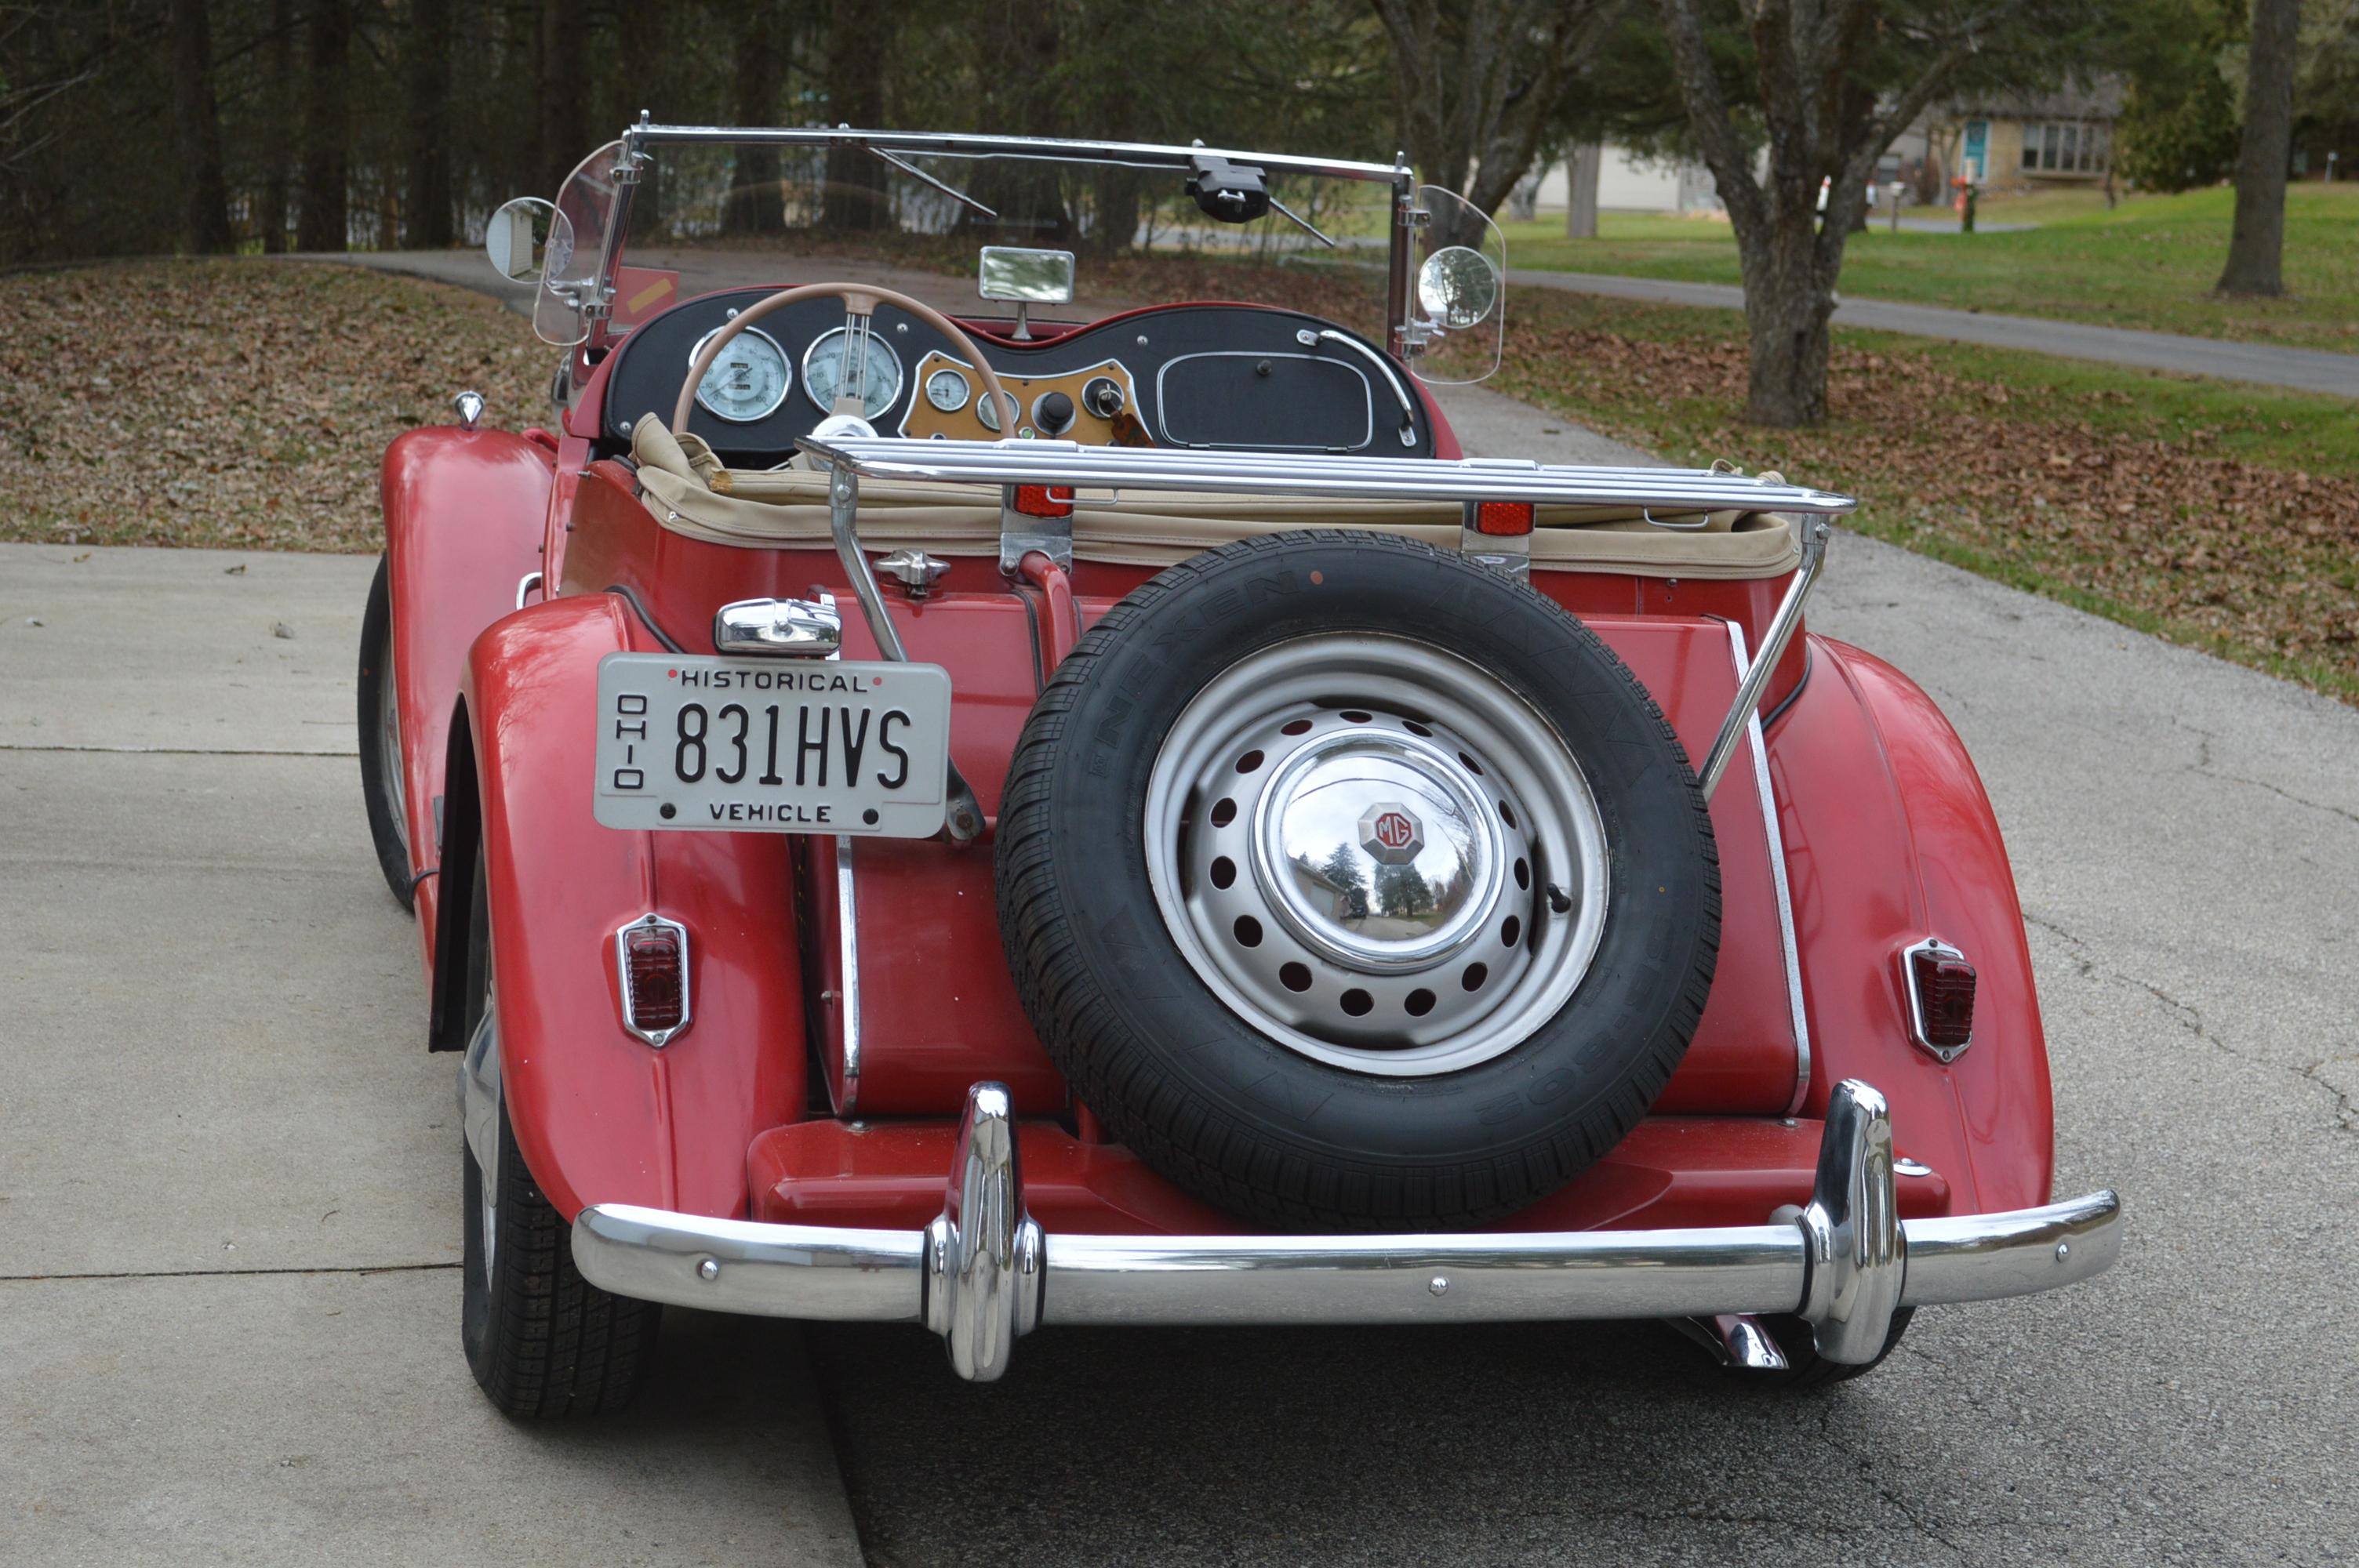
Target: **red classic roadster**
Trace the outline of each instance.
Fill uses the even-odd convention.
[[[663,1303],[794,1318],[925,1323],[965,1379],[995,1379],[1035,1325],[1667,1319],[1746,1375],[1819,1384],[1874,1367],[1923,1306],[2050,1290],[2104,1271],[2120,1248],[2112,1192],[2052,1203],[2050,1080],[2023,927],[2000,832],[1960,741],[1920,689],[1868,654],[1800,630],[1842,496],[1732,470],[1605,469],[1464,458],[1426,385],[1496,360],[1504,273],[1495,229],[1405,168],[1184,147],[853,131],[672,128],[640,120],[546,201],[502,208],[487,242],[496,265],[538,282],[537,326],[563,349],[555,429],[496,430],[463,393],[457,424],[403,435],[382,470],[386,550],[364,622],[358,710],[367,808],[388,881],[418,916],[430,1046],[462,1057],[465,1356],[500,1409],[551,1416],[617,1406],[644,1374]],[[1033,319],[1073,297],[1070,252],[985,246],[979,292],[1014,308],[959,318],[872,281],[769,282],[679,299],[676,276],[621,260],[660,207],[680,233],[700,182],[796,221],[781,176],[851,157],[891,166],[898,211],[941,239],[993,210],[951,173],[1069,171],[1169,182],[1209,245],[1238,224],[1299,225],[1385,289],[1382,341],[1299,311],[1219,301],[1156,305],[1083,322]]]

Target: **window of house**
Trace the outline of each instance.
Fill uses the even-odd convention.
[[[2072,173],[2103,173],[2108,166],[2110,148],[2110,127],[2103,123],[2063,121],[2027,123],[2024,129],[2020,167],[2030,171]]]

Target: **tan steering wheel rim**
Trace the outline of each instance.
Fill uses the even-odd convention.
[[[848,317],[871,317],[878,304],[890,304],[927,323],[949,338],[966,357],[1004,415],[1002,429],[1013,430],[1017,423],[1017,407],[990,363],[969,335],[951,319],[920,301],[893,290],[868,285],[843,283],[819,283],[786,288],[739,312],[712,335],[691,363],[675,405],[669,427],[675,436],[686,435],[696,390],[723,351],[739,334],[775,310],[806,299],[831,297],[842,298]]]

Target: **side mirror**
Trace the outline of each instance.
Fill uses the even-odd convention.
[[[980,252],[979,293],[985,299],[1030,303],[1068,303],[1074,297],[1075,257],[1071,252],[985,245]]]
[[[1490,261],[1479,252],[1463,245],[1450,245],[1435,251],[1421,265],[1417,279],[1418,302],[1429,319],[1449,330],[1463,330],[1477,325],[1488,318],[1498,303],[1500,277]]]
[[[531,196],[510,200],[492,213],[485,228],[484,249],[493,267],[504,277],[516,282],[537,282],[549,265],[562,267],[571,257],[570,228],[550,201]]]

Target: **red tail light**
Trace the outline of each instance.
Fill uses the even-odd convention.
[[[686,1027],[690,1018],[687,963],[687,934],[683,925],[651,914],[617,932],[617,954],[625,1026],[650,1044],[660,1046]]]
[[[1528,535],[1533,531],[1535,510],[1532,504],[1495,501],[1480,503],[1475,508],[1474,527],[1476,532],[1490,536],[1517,536]]]
[[[1014,490],[1013,509],[1025,515],[1048,518],[1070,516],[1074,508],[1074,490],[1069,486],[1016,486]]]
[[[1971,1044],[1977,974],[1962,952],[1936,939],[1929,939],[1907,950],[1905,974],[1909,998],[1912,1028],[1919,1043],[1946,1062],[1952,1059]]]

